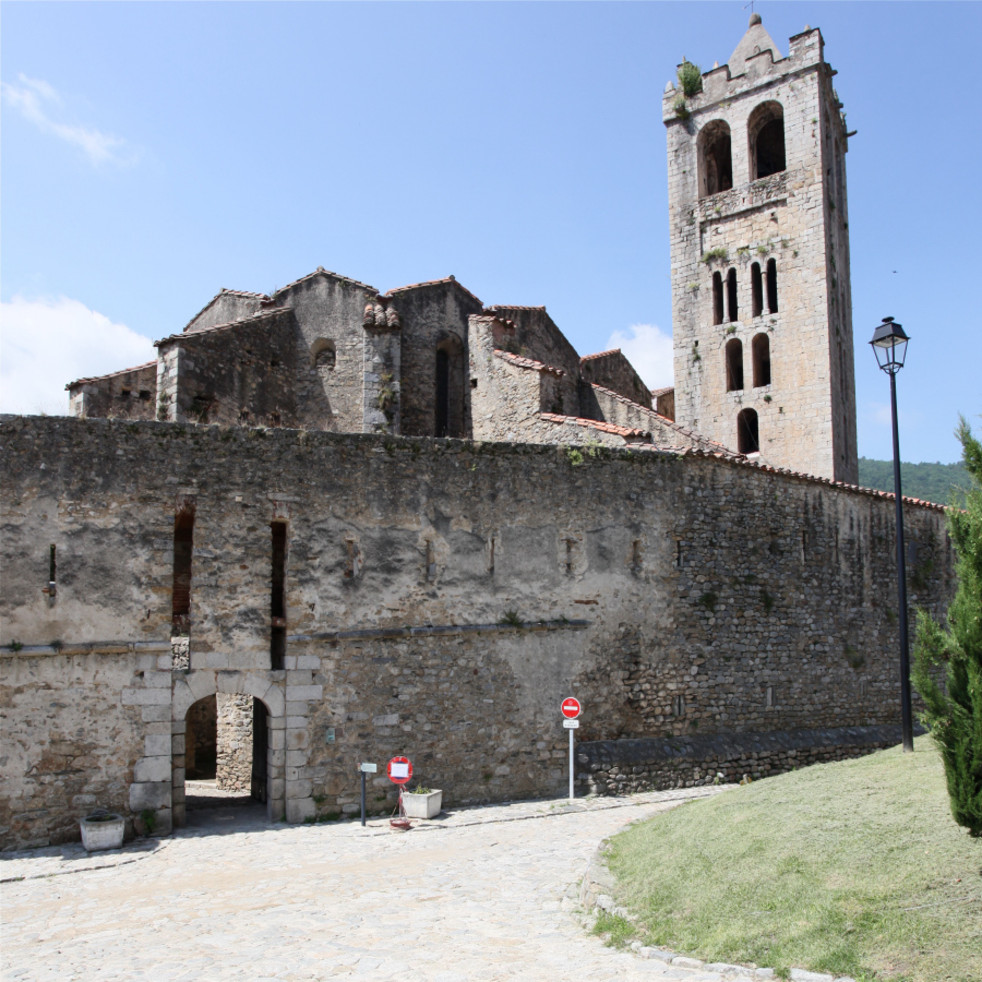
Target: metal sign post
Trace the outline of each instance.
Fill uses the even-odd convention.
[[[581,711],[581,704],[574,697],[569,697],[561,704],[561,712],[564,717],[563,725],[569,732],[569,801],[574,800],[574,730],[579,727],[578,717]]]
[[[361,824],[364,828],[366,824],[366,773],[377,773],[377,764],[364,762],[360,764],[361,792]]]

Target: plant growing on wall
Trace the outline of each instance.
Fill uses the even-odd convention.
[[[956,553],[955,568],[958,585],[943,626],[923,611],[919,612],[911,680],[927,706],[922,716],[941,752],[953,817],[975,837],[982,837],[982,444],[974,437],[963,417],[956,432],[963,446],[963,460],[972,482],[963,499],[963,507],[948,510],[948,531]],[[938,672],[943,675],[943,686],[938,684]]]
[[[706,251],[703,255],[701,261],[707,265],[716,260],[725,263],[728,258],[728,253],[725,247],[716,247]]]
[[[393,385],[394,377],[392,373],[382,373],[380,376],[381,385],[377,395],[377,403],[380,410],[390,422],[394,413],[394,408],[396,393]]]
[[[678,79],[682,89],[683,94],[687,97],[691,97],[701,92],[703,88],[701,68],[684,58],[677,71]]]

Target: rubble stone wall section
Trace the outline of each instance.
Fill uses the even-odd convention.
[[[356,809],[359,762],[410,753],[425,784],[442,787],[449,803],[562,793],[565,737],[557,707],[571,693],[585,705],[579,737],[584,742],[792,732],[889,725],[897,716],[895,603],[878,588],[894,576],[893,498],[707,457],[593,447],[574,456],[564,447],[73,419],[4,417],[1,421],[4,532],[0,595],[0,672],[3,678],[4,734],[17,733],[17,754],[6,767],[0,821],[6,846],[66,836],[85,795],[135,816],[154,807],[162,829],[182,816],[186,710],[211,693],[238,693],[262,700],[268,711],[270,815],[294,821]],[[941,613],[952,590],[951,557],[941,508],[908,504],[904,512],[912,553],[910,605]],[[188,669],[175,666],[169,640],[174,514],[190,494],[195,500]],[[284,668],[271,668],[271,528],[286,523]],[[45,593],[49,544],[58,545],[57,596]],[[379,783],[374,806],[389,806],[389,789]]]
[[[240,693],[218,693],[216,697],[217,713],[217,745],[216,784],[219,789],[232,792],[249,793],[251,788],[253,740],[253,696]]]

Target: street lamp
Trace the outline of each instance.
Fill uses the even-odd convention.
[[[890,384],[893,439],[893,453],[897,541],[897,582],[899,606],[901,682],[902,739],[904,752],[913,752],[912,713],[909,668],[907,599],[906,592],[905,555],[896,389],[896,375],[904,364],[908,338],[900,324],[894,322],[893,317],[886,317],[875,330],[871,342],[879,367],[890,376]]]

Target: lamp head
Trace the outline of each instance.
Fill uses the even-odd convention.
[[[907,344],[909,339],[900,324],[894,322],[893,317],[885,317],[882,323],[875,329],[871,344],[879,366],[884,371],[890,374],[896,374],[904,364]]]

